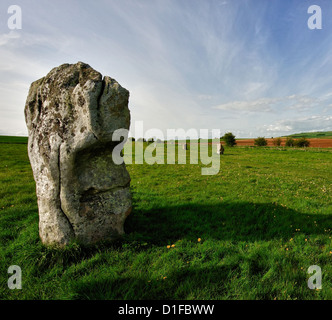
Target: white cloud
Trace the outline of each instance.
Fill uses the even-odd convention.
[[[202,95],[198,95],[198,99],[201,100],[210,100],[214,97],[213,96],[209,95],[200,94]]]
[[[12,31],[8,32],[10,33],[0,34],[0,46],[3,46],[8,45],[14,40],[21,38],[21,34],[18,32]]]
[[[273,124],[263,126],[260,130],[264,131],[276,133],[290,133],[314,131],[332,131],[332,115],[323,116],[319,115],[315,115],[313,116],[299,118],[292,120],[287,119],[278,121]]]
[[[270,98],[260,98],[255,100],[247,101],[234,101],[224,104],[213,107],[215,109],[230,111],[249,112],[270,112],[284,110],[284,111],[295,110],[298,112],[302,112],[313,109],[319,106],[327,106],[326,101],[320,98],[298,95],[293,95],[284,97]]]
[[[270,112],[274,109],[271,107],[281,100],[278,98],[261,98],[253,101],[235,101],[213,107],[215,109],[217,109],[229,111],[235,111],[256,112]]]
[[[267,83],[263,82],[257,82],[252,81],[248,82],[244,89],[244,96],[249,97],[250,97],[253,95],[257,95],[259,96],[264,93],[268,86]]]
[[[289,109],[293,109],[297,111],[302,112],[313,109],[314,108],[318,106],[321,102],[322,104],[322,100],[318,98],[316,98],[305,96],[298,96],[294,95],[289,97],[288,97],[290,101],[294,102],[289,106]]]

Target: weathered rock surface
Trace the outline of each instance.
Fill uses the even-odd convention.
[[[80,62],[73,65],[65,64],[52,70],[48,75],[32,84],[26,101],[25,114],[29,135],[28,151],[36,185],[39,213],[39,230],[41,239],[44,244],[53,244],[66,245],[75,239],[83,243],[94,243],[101,240],[111,240],[124,233],[124,221],[131,211],[132,201],[130,190],[130,177],[124,164],[116,165],[112,159],[112,151],[119,142],[112,141],[112,133],[119,128],[129,129],[130,121],[130,113],[128,108],[129,92],[109,77],[104,77],[86,64]]]

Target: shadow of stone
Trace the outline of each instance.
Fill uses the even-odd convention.
[[[132,235],[141,241],[146,241],[156,244],[164,245],[166,242],[173,241],[180,239],[196,239],[199,237],[207,239],[241,241],[258,241],[276,239],[290,239],[299,228],[306,235],[323,234],[326,229],[332,228],[332,223],[330,215],[311,215],[293,210],[276,204],[267,203],[255,204],[248,202],[221,202],[220,204],[214,205],[187,204],[185,205],[172,205],[146,210],[135,210],[125,223],[125,230],[127,234]]]

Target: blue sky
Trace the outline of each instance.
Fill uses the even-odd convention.
[[[220,129],[222,133],[231,131],[238,137],[276,136],[305,131],[332,130],[332,2],[328,0],[161,0],[21,0],[13,1],[1,0],[0,9],[0,134],[27,135],[23,111],[29,87],[32,82],[46,75],[52,68],[65,63],[85,62],[103,74],[114,78],[131,93],[129,105],[133,121],[144,121],[144,130],[155,128],[165,131],[169,129]],[[22,9],[23,24],[21,30],[8,30],[8,7],[13,4],[19,5]],[[322,30],[310,30],[306,24],[309,18],[308,7],[315,4],[322,8]]]

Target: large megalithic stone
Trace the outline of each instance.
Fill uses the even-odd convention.
[[[47,245],[67,245],[73,240],[86,244],[115,239],[124,232],[124,223],[132,208],[132,199],[130,189],[130,177],[124,164],[116,166],[112,157],[112,151],[119,141],[113,141],[113,132],[118,129],[129,129],[130,121],[130,112],[128,108],[129,92],[110,77],[104,77],[85,63],[80,62],[72,65],[65,64],[51,70],[47,76],[33,83],[30,88],[25,107],[25,116],[29,134],[28,152],[36,185],[39,215],[39,231],[42,242]]]

